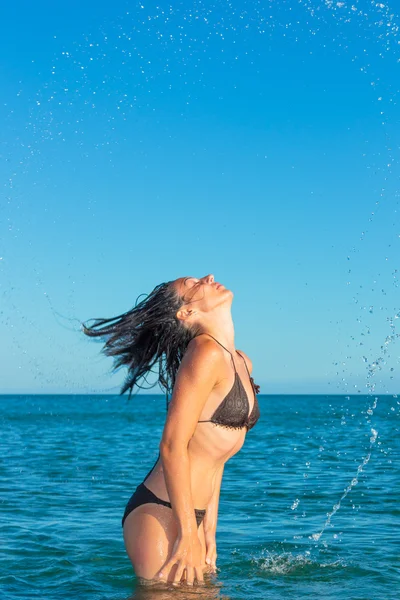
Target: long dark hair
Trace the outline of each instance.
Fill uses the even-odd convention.
[[[172,391],[179,366],[188,344],[196,334],[195,330],[186,326],[176,317],[176,313],[185,302],[170,281],[157,285],[148,296],[139,303],[139,296],[134,307],[130,310],[113,318],[103,318],[91,319],[82,325],[83,333],[91,337],[100,337],[106,340],[101,352],[107,356],[115,356],[112,370],[115,371],[122,366],[128,366],[128,372],[120,391],[121,396],[129,389],[129,400],[135,385],[139,389],[149,389],[158,384],[165,391],[168,405],[168,396]],[[154,366],[158,371],[158,377],[155,383],[145,388],[139,383],[142,378],[148,384],[146,377],[149,373],[154,373]],[[86,325],[91,320],[95,321],[91,326]]]

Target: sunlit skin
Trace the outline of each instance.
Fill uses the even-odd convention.
[[[176,584],[184,582],[189,585],[203,583],[203,572],[215,572],[217,554],[215,540],[220,489],[225,462],[240,450],[245,440],[246,428],[229,429],[197,421],[209,419],[217,407],[232,388],[235,378],[231,356],[208,335],[200,335],[191,340],[179,368],[160,445],[161,458],[144,485],[161,499],[170,501],[175,509],[155,504],[144,504],[134,509],[124,522],[124,538],[127,551],[137,576],[147,580],[167,581]],[[211,334],[232,353],[236,368],[248,396],[251,412],[254,402],[253,390],[243,361],[236,353],[234,343],[234,326],[231,313],[233,293],[210,274],[202,278],[190,277],[177,278],[172,284],[185,302],[175,315],[187,327],[194,327],[197,332]],[[194,516],[194,508],[207,510],[204,520],[198,529]],[[241,351],[251,373],[251,360]]]

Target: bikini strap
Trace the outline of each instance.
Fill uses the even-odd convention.
[[[246,368],[250,381],[253,391],[255,400],[256,402],[256,385],[252,376],[251,375],[247,366],[247,362],[243,356],[242,354],[237,351],[236,351],[242,358],[245,364]],[[253,411],[254,409],[254,404],[253,406]],[[257,387],[259,387],[258,385]]]
[[[245,359],[241,353],[237,351],[236,351],[243,360],[247,371],[250,378],[250,373],[247,366],[247,363]]]
[[[232,362],[234,367],[235,373],[237,372],[236,369],[232,354],[229,350],[218,341],[215,337],[208,333],[205,332],[203,333],[198,334],[194,337],[197,337],[201,335],[208,335],[211,337],[221,346],[230,354]]]

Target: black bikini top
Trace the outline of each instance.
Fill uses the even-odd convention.
[[[228,352],[231,356],[235,372],[235,378],[233,386],[226,396],[213,413],[211,419],[197,421],[200,423],[211,422],[217,425],[235,429],[239,429],[245,427],[249,430],[255,425],[259,418],[260,412],[256,394],[257,387],[250,375],[245,358],[238,352],[244,361],[249,376],[253,391],[254,399],[254,404],[250,416],[249,413],[250,406],[247,394],[240,377],[236,370],[232,354],[215,338],[209,334],[205,335],[209,335]]]

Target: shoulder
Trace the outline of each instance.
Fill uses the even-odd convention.
[[[250,373],[252,372],[252,362],[251,360],[245,352],[241,350],[237,350],[237,352],[241,354],[245,361],[246,361],[247,367]]]
[[[210,338],[206,336],[195,336],[189,343],[182,359],[182,366],[187,366],[191,368],[195,367],[212,368],[214,369],[218,367],[223,356],[223,349]]]
[[[223,349],[211,338],[207,336],[203,335],[198,335],[192,339],[189,343],[187,348],[187,352],[191,352],[193,354],[204,355],[208,355],[215,358],[221,356],[223,353]]]

